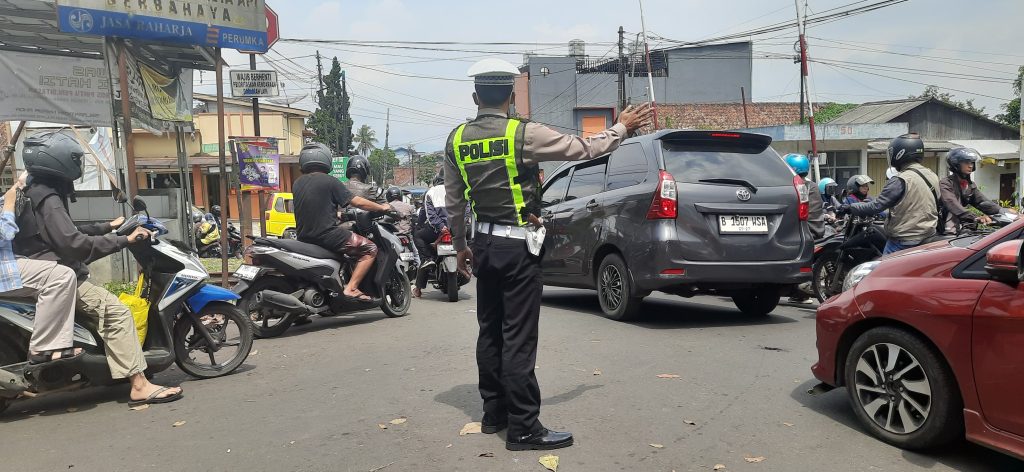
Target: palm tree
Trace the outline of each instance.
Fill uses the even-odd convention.
[[[356,150],[362,156],[368,156],[371,151],[375,149],[375,145],[378,141],[375,137],[375,132],[369,126],[364,124],[359,129],[353,140],[358,143]]]

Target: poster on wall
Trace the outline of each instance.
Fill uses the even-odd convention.
[[[239,182],[243,191],[268,190],[278,190],[280,183],[280,159],[279,144],[277,138],[263,137],[234,138],[234,152],[239,169],[238,176]]]
[[[220,0],[136,1],[88,0],[57,0],[57,12],[60,31],[69,33],[127,38],[135,38],[207,47],[219,47],[264,53],[268,49],[267,23],[264,0],[226,1]]]
[[[109,126],[111,122],[110,82],[105,62],[100,59],[65,57],[57,59],[52,56],[26,52],[0,51],[0,121],[36,121],[91,126]]]
[[[181,74],[173,77],[166,76],[144,64],[140,64],[139,69],[146,91],[152,117],[159,120],[175,122],[192,122],[192,70],[188,69],[183,70]]]

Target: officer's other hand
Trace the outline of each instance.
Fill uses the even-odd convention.
[[[849,204],[841,204],[836,210],[836,214],[839,215],[845,215],[850,213],[851,212]]]
[[[627,133],[632,133],[640,128],[648,125],[652,123],[653,110],[648,102],[638,105],[628,105],[620,114],[619,119],[619,123],[623,124],[627,129]]]
[[[125,217],[121,216],[109,222],[112,229],[116,229],[120,227],[125,221]]]
[[[474,256],[472,251],[470,248],[466,248],[459,251],[457,255],[458,263],[458,271],[467,278],[472,276],[472,268],[474,261]]]
[[[128,237],[129,244],[132,244],[143,241],[152,237],[152,232],[140,226],[133,231]]]

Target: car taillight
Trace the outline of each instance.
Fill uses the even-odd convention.
[[[659,171],[659,183],[647,216],[648,220],[659,219],[675,219],[677,216],[677,186],[673,176],[665,170]]]
[[[795,175],[793,180],[793,184],[798,196],[799,205],[798,208],[798,216],[800,221],[807,221],[809,217],[809,193],[804,181],[799,175]]]

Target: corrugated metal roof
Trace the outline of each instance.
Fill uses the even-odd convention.
[[[828,124],[868,124],[887,123],[899,116],[927,102],[927,99],[910,99],[904,100],[866,103],[844,113],[829,121]]]

